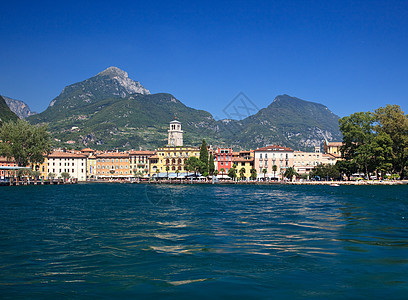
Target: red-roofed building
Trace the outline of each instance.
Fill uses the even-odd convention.
[[[129,153],[113,152],[107,152],[101,153],[96,155],[96,176],[99,178],[128,178],[132,176],[130,169],[130,158]]]
[[[259,148],[254,151],[254,165],[257,172],[258,178],[267,178],[276,180],[280,178],[283,179],[283,174],[288,167],[293,167],[294,150],[290,148],[277,145],[270,145],[265,147]],[[273,166],[276,165],[277,170],[273,172]],[[265,175],[263,172],[264,168],[266,171]]]
[[[77,151],[54,151],[48,155],[46,160],[48,172],[50,173],[54,173],[56,178],[61,177],[61,174],[65,172],[69,174],[71,178],[75,178],[81,181],[86,181],[87,160],[87,156]]]

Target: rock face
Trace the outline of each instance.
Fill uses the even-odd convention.
[[[32,123],[48,123],[50,131],[56,139],[61,140],[60,146],[66,146],[64,142],[73,141],[84,146],[105,149],[119,148],[121,149],[134,148],[152,149],[166,145],[168,124],[176,117],[182,124],[185,145],[199,145],[204,137],[209,144],[224,146],[232,146],[238,149],[252,149],[270,144],[280,144],[298,150],[312,149],[313,145],[320,145],[323,140],[337,140],[341,138],[338,126],[338,117],[323,105],[284,95],[277,96],[269,106],[260,110],[255,114],[240,120],[231,119],[216,121],[210,113],[192,108],[186,106],[169,93],[152,94],[139,83],[129,78],[126,72],[115,67],[111,67],[84,81],[67,86],[58,97],[53,100],[44,112],[27,118]]]
[[[18,100],[10,98],[3,96],[4,99],[11,110],[12,111],[20,118],[23,119],[35,114],[37,113],[33,112],[32,112],[27,104],[20,100]]]
[[[0,127],[3,122],[14,121],[16,121],[18,118],[16,114],[10,110],[5,100],[1,95],[0,97]]]
[[[312,150],[314,146],[320,145],[324,139],[330,140],[341,140],[341,134],[339,130],[338,123],[339,117],[333,113],[325,106],[321,104],[304,100],[286,95],[278,95],[268,107],[260,110],[255,114],[240,121],[234,121],[224,124],[225,128],[232,133],[229,138],[229,142],[233,145],[244,145],[247,147],[261,147],[268,144],[278,144],[290,147],[296,150],[302,150],[307,149]]]

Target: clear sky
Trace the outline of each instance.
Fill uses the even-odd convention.
[[[286,94],[306,100],[322,103],[339,116],[349,115],[354,112],[373,110],[387,104],[398,104],[408,114],[408,1],[186,1],[14,1],[1,1],[0,8],[0,35],[2,43],[0,50],[0,94],[25,101],[33,110],[41,113],[66,85],[84,80],[113,65],[128,72],[130,78],[139,81],[153,93],[169,92],[188,106],[209,111],[217,118],[224,118],[222,110],[238,93],[243,92],[260,108],[267,107],[278,94]]]

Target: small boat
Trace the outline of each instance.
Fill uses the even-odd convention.
[[[339,187],[340,185],[336,183],[333,183],[329,185],[332,187]]]

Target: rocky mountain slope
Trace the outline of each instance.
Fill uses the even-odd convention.
[[[31,111],[28,105],[24,102],[20,100],[18,100],[3,96],[7,104],[11,111],[13,111],[19,118],[23,119],[28,117],[29,116],[36,114],[36,113]]]
[[[287,146],[296,149],[311,149],[316,145],[320,145],[325,138],[329,140],[341,140],[341,136],[338,126],[338,121],[339,117],[333,113],[325,106],[321,104],[304,100],[286,95],[278,95],[268,107],[260,110],[255,114],[241,121],[230,121],[224,125],[227,135],[227,140],[234,145],[243,145],[246,147],[255,148],[270,144],[278,144]]]
[[[1,95],[0,98],[0,125],[1,127],[1,123],[11,121],[9,120],[15,121],[18,119],[17,115],[11,111],[7,104],[5,100]]]
[[[115,67],[111,67],[89,79],[66,87],[59,96],[52,100],[48,108],[43,112],[28,118],[31,123],[48,123],[51,132],[55,138],[57,146],[67,146],[67,142],[76,148],[85,146],[103,149],[117,148],[122,149],[153,149],[167,144],[168,123],[176,117],[181,121],[184,132],[184,141],[186,145],[199,145],[204,137],[210,144],[252,149],[269,144],[280,144],[297,149],[311,149],[313,145],[319,145],[325,137],[329,140],[341,139],[338,127],[338,118],[323,105],[284,95],[278,96],[270,105],[251,116],[239,121],[233,120],[215,121],[211,114],[205,111],[194,109],[186,106],[169,93],[152,94],[139,83],[129,78],[127,73]]]

